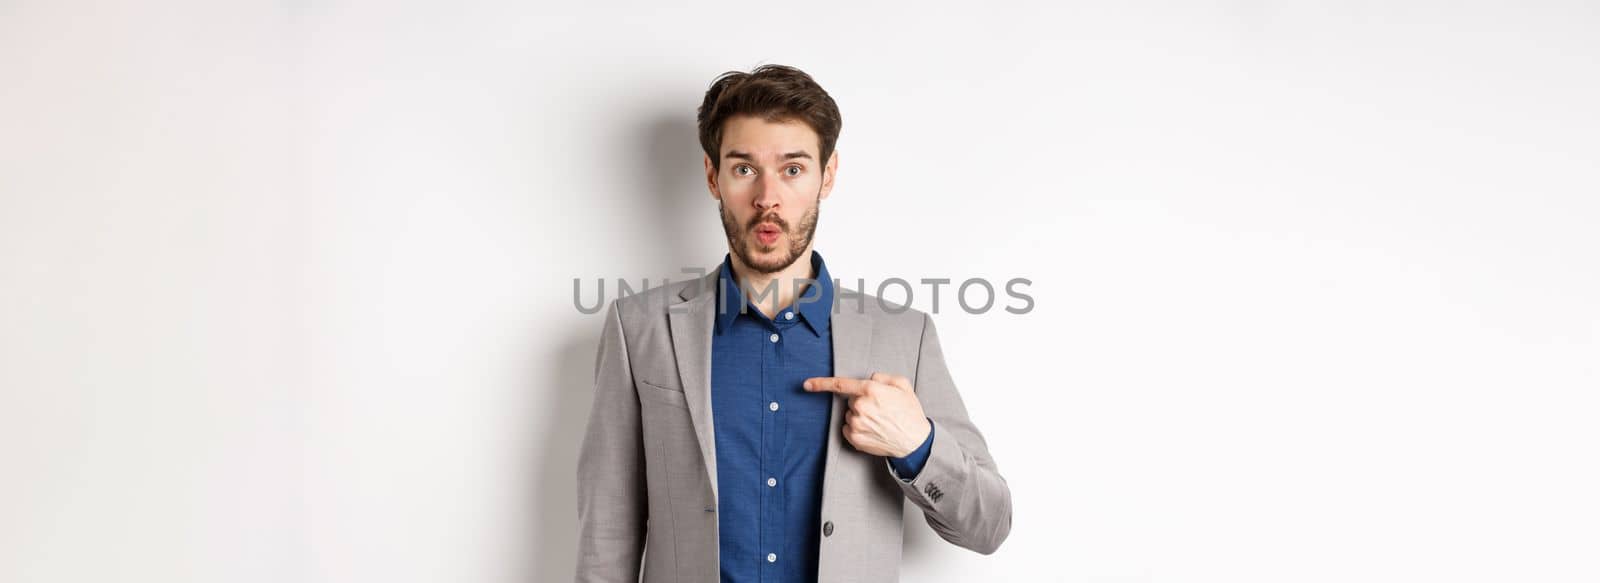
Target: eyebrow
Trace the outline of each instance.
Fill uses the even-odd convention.
[[[810,159],[814,159],[811,155],[804,151],[796,151],[787,153],[782,155],[781,159],[786,160],[799,158]],[[732,150],[724,155],[724,158],[737,158],[754,161],[754,157],[750,154],[742,151]]]

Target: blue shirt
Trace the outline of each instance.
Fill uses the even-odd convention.
[[[726,583],[815,583],[821,532],[820,511],[832,392],[806,392],[801,385],[806,378],[833,375],[831,320],[835,286],[820,255],[813,250],[811,262],[816,283],[806,287],[792,305],[779,311],[775,318],[767,318],[754,304],[770,302],[765,290],[750,290],[757,296],[747,300],[732,271],[730,256],[721,264],[712,347],[711,387],[719,501],[718,509],[721,580]],[[913,479],[926,460],[932,442],[932,433],[919,449],[904,458],[890,458],[890,463],[903,481]]]

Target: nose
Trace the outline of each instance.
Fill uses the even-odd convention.
[[[753,202],[757,209],[763,212],[773,209],[779,205],[779,195],[780,189],[777,177],[768,175],[756,181]]]

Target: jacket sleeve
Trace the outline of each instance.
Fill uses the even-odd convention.
[[[945,541],[984,554],[992,554],[1008,536],[1011,526],[1012,507],[1010,490],[989,453],[985,439],[971,420],[948,370],[931,317],[924,314],[924,324],[913,386],[927,416],[938,429],[934,432],[930,453],[922,469],[910,480],[895,480],[903,493],[923,511],[927,524]]]
[[[578,528],[576,582],[581,583],[637,583],[639,577],[647,525],[647,505],[643,441],[638,395],[634,387],[624,332],[617,305],[613,300],[608,310],[596,357],[592,406],[580,449],[577,468],[577,506]]]

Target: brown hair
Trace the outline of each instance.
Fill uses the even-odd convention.
[[[807,124],[818,135],[822,165],[829,161],[842,126],[842,119],[836,104],[826,91],[807,74],[799,69],[783,65],[767,64],[758,67],[749,72],[729,71],[717,77],[710,86],[698,111],[699,142],[716,169],[720,170],[720,150],[723,126],[726,120],[737,115],[756,115],[769,122],[797,120]]]

